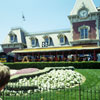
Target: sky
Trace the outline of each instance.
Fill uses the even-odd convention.
[[[57,30],[69,29],[70,27],[70,21],[69,21],[67,16],[68,16],[73,8],[74,5],[76,0],[0,0],[0,44],[2,44],[5,38],[9,32],[12,28],[16,28],[20,27],[24,29],[27,32],[31,32],[29,33],[36,32],[43,32]],[[100,1],[98,0],[93,0],[96,6],[96,7],[100,6]],[[25,22],[22,17],[24,14],[25,20]]]

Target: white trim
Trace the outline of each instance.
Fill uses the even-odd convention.
[[[89,32],[90,30],[90,26],[85,25],[81,25],[83,26],[78,27],[78,31],[79,33],[81,29],[86,28],[87,28]]]
[[[89,9],[90,12],[97,12],[97,10],[94,4],[93,0],[76,0],[76,1],[72,10],[70,14],[71,15],[77,15],[77,11],[81,8],[83,7],[83,2],[84,4],[84,6]]]

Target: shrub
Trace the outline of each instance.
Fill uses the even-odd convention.
[[[29,68],[37,68],[42,69],[46,67],[64,67],[73,66],[78,69],[100,69],[100,62],[92,61],[88,61],[84,62],[86,61],[80,62],[65,62],[61,61],[63,62],[30,62],[24,63],[26,62],[22,63],[24,62],[10,63],[3,63],[8,66],[12,69],[16,69]]]

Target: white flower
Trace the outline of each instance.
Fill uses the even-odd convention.
[[[76,86],[74,85],[81,83],[82,79],[82,75],[77,72],[70,70],[53,70],[45,74],[38,76],[33,77],[35,78],[30,77],[28,80],[27,78],[19,79],[19,81],[15,83],[11,83],[7,84],[12,86],[13,84],[13,86],[17,84],[19,86],[37,86],[38,88],[39,89],[35,89],[34,92],[47,90],[48,91],[52,90],[50,89],[65,88],[63,87],[67,88],[72,86]],[[32,91],[30,90],[26,91],[29,93]],[[17,93],[21,94],[22,92],[20,91]]]

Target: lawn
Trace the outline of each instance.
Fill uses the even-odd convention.
[[[81,86],[81,88],[77,87],[71,89],[55,90],[49,92],[35,93],[31,94],[27,96],[23,96],[19,97],[18,96],[14,97],[6,97],[6,100],[15,100],[13,99],[20,100],[100,100],[100,87],[99,89],[100,81],[100,70],[98,69],[76,69],[76,71],[80,73],[86,77],[86,79],[85,84],[84,82]]]
[[[78,69],[75,71],[77,71],[86,77],[86,81],[85,82],[82,86],[82,87],[86,87],[91,88],[100,86],[100,69]]]

